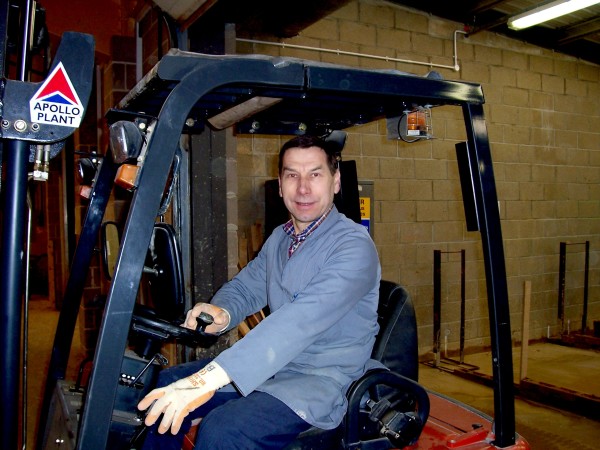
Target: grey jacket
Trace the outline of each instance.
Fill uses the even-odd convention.
[[[228,310],[231,316],[230,329],[238,325],[245,317],[268,305],[271,313],[245,336],[215,359],[228,374],[243,396],[255,390],[269,393],[283,402],[310,424],[325,429],[334,428],[340,423],[347,409],[345,394],[351,382],[359,377],[369,368],[383,366],[370,358],[378,328],[377,317],[378,292],[381,271],[376,249],[366,229],[345,217],[335,208],[288,260],[289,237],[280,226],[272,232],[258,255],[236,276],[219,290],[211,302]]]

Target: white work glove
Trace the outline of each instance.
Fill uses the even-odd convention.
[[[181,326],[192,330],[196,330],[198,326],[197,318],[204,312],[212,316],[213,318],[213,323],[209,325],[205,328],[205,332],[215,334],[217,334],[225,330],[228,326],[230,322],[230,314],[224,309],[209,303],[200,302],[187,312],[185,321]]]
[[[211,362],[202,369],[192,375],[177,381],[165,387],[152,390],[138,404],[138,409],[143,411],[152,405],[145,419],[145,424],[149,426],[154,424],[162,413],[165,413],[158,429],[159,434],[163,434],[170,428],[173,435],[177,434],[185,417],[191,412],[211,399],[216,390],[231,382],[226,372],[215,362]]]

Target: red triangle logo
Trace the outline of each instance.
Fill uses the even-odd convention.
[[[48,79],[42,89],[37,93],[36,98],[43,97],[59,92],[75,104],[79,103],[68,79],[62,64],[59,64],[52,75],[50,79]]]

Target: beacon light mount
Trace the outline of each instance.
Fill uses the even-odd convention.
[[[388,139],[398,139],[410,143],[425,139],[433,139],[432,112],[432,105],[427,104],[422,106],[418,105],[413,105],[412,107],[404,109],[401,115],[387,118],[387,133]]]

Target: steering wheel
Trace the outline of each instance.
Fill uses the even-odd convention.
[[[205,327],[213,322],[212,316],[203,313],[198,319],[199,326],[195,331],[180,325],[185,320],[172,321],[161,318],[155,310],[146,306],[139,304],[135,304],[132,320],[132,331],[154,340],[160,341],[161,343],[170,339],[176,339],[183,344],[189,346],[200,346],[206,348],[214,344],[217,340],[218,336],[204,332]]]
[[[181,257],[175,231],[170,224],[158,222],[154,224],[152,237],[144,266],[144,273],[147,279],[152,307],[136,303],[133,313],[131,329],[133,337],[138,338],[138,352],[143,356],[152,355],[166,340],[175,339],[185,345],[192,347],[200,346],[206,348],[211,346],[217,341],[217,336],[204,332],[206,326],[213,322],[213,318],[207,314],[202,314],[198,319],[198,326],[195,331],[181,326],[184,321],[185,304],[183,275]]]

